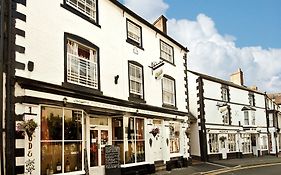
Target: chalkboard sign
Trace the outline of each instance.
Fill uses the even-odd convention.
[[[84,165],[85,175],[89,175],[89,167],[88,164],[89,166],[88,162],[87,149],[84,149]]]
[[[121,175],[120,157],[120,148],[113,145],[109,145],[105,146],[105,174],[108,175]]]

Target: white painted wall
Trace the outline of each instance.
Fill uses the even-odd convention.
[[[176,79],[176,92],[177,108],[182,111],[186,111],[185,94],[184,67],[183,65],[184,61],[183,57],[186,52],[167,39],[121,10],[111,2],[107,0],[99,0],[99,20],[100,28],[92,24],[69,11],[61,7],[63,0],[40,1],[36,0],[29,0],[26,7],[20,5],[19,11],[24,13],[27,17],[26,23],[17,20],[16,27],[26,31],[26,38],[17,37],[16,43],[26,47],[25,54],[16,53],[16,60],[27,64],[28,61],[34,61],[34,71],[30,72],[27,70],[17,70],[15,75],[54,84],[61,85],[64,80],[64,32],[66,32],[77,35],[88,40],[100,48],[100,60],[101,90],[104,95],[127,100],[129,95],[128,82],[128,60],[133,60],[138,62],[143,65],[144,71],[144,93],[147,104],[162,107],[162,93],[161,80],[156,80],[152,75],[151,70],[148,66],[154,61],[160,62],[160,38],[174,47],[174,54],[175,66],[168,63],[164,65],[164,73],[171,76]],[[138,49],[138,54],[133,53],[134,46],[126,42],[127,37],[126,30],[126,18],[130,19],[142,27],[142,38],[144,50]],[[114,75],[120,75],[119,82],[116,86],[114,81]]]

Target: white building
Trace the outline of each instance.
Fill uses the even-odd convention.
[[[114,145],[120,148],[121,174],[151,173],[155,171],[155,164],[166,165],[168,169],[187,165],[189,160],[188,141],[187,135],[188,123],[186,59],[187,49],[166,34],[166,20],[162,15],[154,25],[146,21],[116,0],[63,0],[43,1],[33,0],[13,2],[6,0],[10,7],[10,42],[14,45],[9,53],[12,61],[9,68],[16,70],[7,74],[8,89],[6,103],[10,115],[4,116],[8,119],[6,147],[6,160],[5,165],[7,174],[23,174],[27,172],[33,175],[58,174],[84,174],[89,170],[89,174],[100,175],[105,174],[105,145]],[[22,137],[23,130],[19,129],[14,130],[18,124],[32,120],[39,124],[33,135]],[[14,101],[7,101],[8,97]]]
[[[232,82],[223,80],[206,75],[191,71],[188,71],[188,81],[190,113],[199,120],[192,121],[191,128],[191,154],[193,159],[199,159],[205,161],[217,159],[227,159],[232,158],[263,155],[268,153],[267,128],[266,122],[265,99],[265,94],[247,87],[243,85],[243,74],[240,69],[230,77]]]
[[[279,105],[280,101],[280,94],[268,94],[266,99],[267,119],[268,128],[269,144],[269,153],[277,156],[281,154],[281,134],[280,130],[281,126],[281,110]]]

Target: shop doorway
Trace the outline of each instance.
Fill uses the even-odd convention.
[[[252,152],[254,156],[258,156],[258,152],[257,141],[257,134],[251,134],[251,140]]]
[[[153,155],[154,159],[152,160],[163,160],[163,138],[162,121],[160,120],[153,120],[153,126],[154,128],[158,128],[159,129],[159,133],[153,138],[153,145],[152,143]]]
[[[221,135],[219,139],[220,141],[220,146],[222,155],[222,159],[227,159],[227,153],[229,152],[228,145],[228,140],[227,142],[228,138],[228,135],[226,134],[222,135]]]
[[[90,174],[97,175],[104,175],[105,173],[105,146],[111,144],[111,140],[109,126],[108,124],[106,125],[102,125],[90,126],[90,129],[88,133],[89,135],[89,158],[90,170]]]

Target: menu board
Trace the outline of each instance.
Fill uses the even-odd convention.
[[[105,146],[105,168],[108,169],[113,169],[120,168],[120,148],[113,145],[109,145]]]

